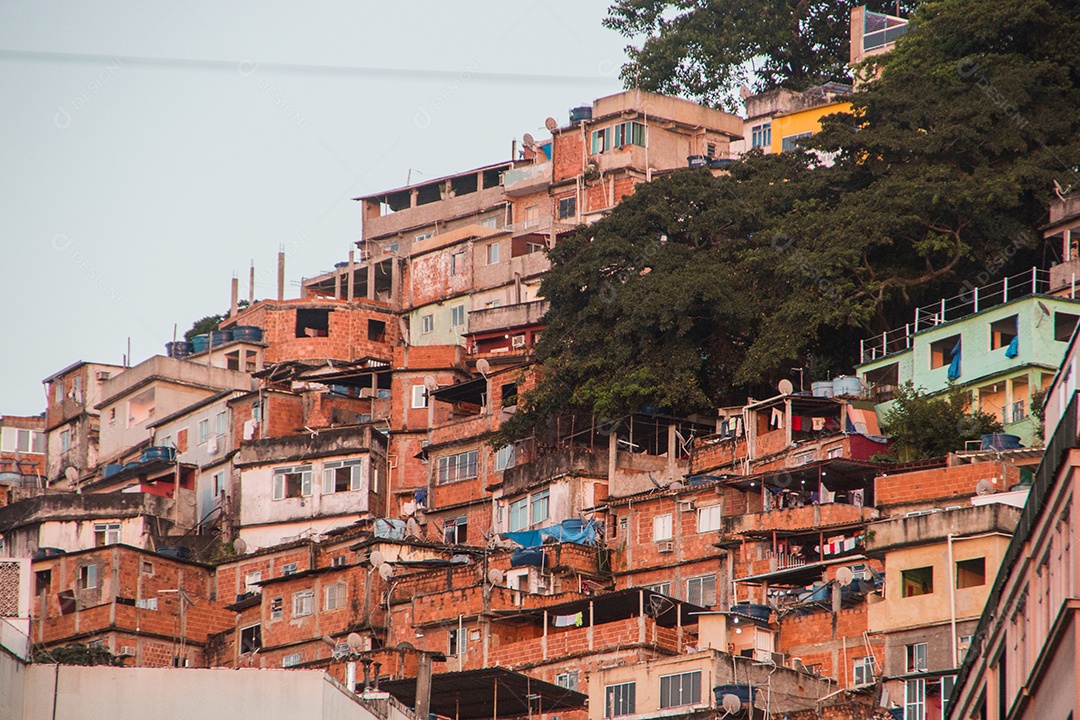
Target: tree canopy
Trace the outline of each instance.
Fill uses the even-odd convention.
[[[928,397],[923,389],[915,387],[910,381],[898,388],[894,404],[884,418],[882,430],[890,436],[893,442],[892,451],[903,462],[942,456],[964,449],[966,442],[980,439],[984,434],[1003,432],[1003,426],[997,419],[982,411],[969,412],[966,393],[952,386],[944,396]]]
[[[629,60],[620,73],[626,86],[687,97],[710,105],[733,109],[743,84],[758,92],[780,87],[798,90],[831,81],[850,82],[848,30],[851,8],[866,4],[870,10],[896,13],[897,1],[829,0],[789,0],[774,2],[767,0],[619,0],[610,6],[604,25],[641,44],[627,47]],[[910,10],[913,3],[909,0],[898,3],[902,13]]]

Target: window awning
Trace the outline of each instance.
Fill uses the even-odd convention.
[[[429,397],[445,402],[465,402],[477,405],[483,405],[487,390],[487,378],[480,377],[445,387],[429,392]]]

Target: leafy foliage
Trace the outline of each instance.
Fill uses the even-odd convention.
[[[191,328],[184,333],[184,339],[189,341],[195,336],[209,333],[218,329],[221,323],[229,317],[229,312],[206,316],[194,322]],[[237,309],[241,310],[249,306],[248,300],[239,300]]]
[[[893,439],[893,446],[901,460],[906,461],[937,457],[963,449],[966,441],[980,439],[983,434],[1002,432],[1003,427],[997,419],[982,411],[969,412],[967,393],[952,385],[944,396],[927,396],[922,388],[917,388],[909,381],[898,388],[893,406],[883,419],[882,430]]]
[[[43,663],[56,663],[64,665],[99,666],[123,666],[123,658],[114,655],[106,648],[102,646],[91,647],[77,643],[49,650],[39,649],[34,652],[34,662]]]
[[[626,86],[692,98],[710,105],[734,109],[740,85],[749,85],[756,93],[779,87],[798,90],[831,81],[850,82],[849,59],[849,19],[851,8],[865,4],[873,11],[896,12],[896,2],[849,0],[786,0],[778,3],[765,0],[616,0],[603,24],[631,40],[643,39],[640,45],[626,48],[630,61],[622,69],[621,76]],[[912,2],[901,2],[902,11],[910,10]]]

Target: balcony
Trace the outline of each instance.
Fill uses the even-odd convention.
[[[550,161],[506,171],[503,177],[503,181],[506,195],[513,197],[518,197],[546,190],[551,181],[552,175],[552,163]]]
[[[773,510],[768,512],[729,516],[722,519],[722,532],[728,534],[769,533],[773,531],[779,531],[785,535],[796,530],[826,529],[832,527],[848,527],[875,520],[879,517],[879,513],[875,508],[861,507],[839,503],[828,504]]]
[[[468,325],[471,334],[499,331],[541,324],[550,304],[546,299],[536,301],[476,310],[469,312]]]

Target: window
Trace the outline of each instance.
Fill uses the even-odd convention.
[[[281,571],[282,576],[286,576],[294,574],[298,571],[298,563],[294,562],[283,564]]]
[[[930,368],[934,369],[949,365],[952,361],[954,351],[959,351],[961,340],[961,335],[954,335],[947,338],[931,343],[930,348]]]
[[[363,488],[363,461],[359,460],[343,461],[324,463],[322,493],[327,494],[359,490]]]
[[[905,681],[905,697],[904,720],[926,720],[926,708],[925,699],[926,683],[925,679],[920,678]]]
[[[434,318],[433,314],[426,314],[421,317],[421,330],[422,334],[431,334],[434,330]]]
[[[645,128],[642,123],[634,122],[628,122],[615,125],[614,130],[614,147],[620,147],[631,144],[641,146],[645,146]]]
[[[540,220],[540,207],[535,205],[534,206],[530,206],[525,209],[525,216],[524,225],[526,228],[533,227],[539,224]]]
[[[451,307],[451,326],[455,328],[460,327],[465,325],[465,308],[463,304],[459,304]]]
[[[53,398],[54,404],[59,404],[63,401],[64,393],[64,385],[62,381],[57,381],[53,383]]]
[[[279,619],[283,617],[283,597],[275,597],[271,599],[270,606],[270,615],[271,619]]]
[[[227,433],[227,414],[224,410],[216,414],[216,434],[221,436]]]
[[[70,430],[63,430],[60,434],[60,448],[61,452],[65,452],[69,450],[71,445],[70,441],[71,437]]]
[[[417,243],[429,239],[433,237],[433,232],[427,232],[425,233],[416,234],[414,239]]]
[[[486,263],[489,265],[497,264],[500,260],[500,246],[498,242],[486,245]]]
[[[499,448],[496,453],[495,466],[496,471],[501,471],[515,466],[515,445],[511,444]]]
[[[1007,348],[1010,344],[1017,336],[1017,316],[1013,315],[990,324],[990,349],[994,350],[1002,348]]]
[[[782,137],[782,151],[787,152],[795,150],[798,146],[797,141],[811,136],[813,133],[808,131],[788,136]]]
[[[251,653],[261,648],[261,626],[257,624],[248,627],[242,628],[240,636],[240,653]]]
[[[636,710],[635,695],[635,682],[605,686],[605,698],[604,717],[608,718],[634,714]]]
[[[221,498],[225,493],[225,471],[215,473],[212,477],[212,485],[213,497],[217,499]]]
[[[592,132],[591,139],[591,153],[595,154],[604,152],[610,149],[610,128],[603,128]]]
[[[839,447],[831,448],[826,451],[826,459],[832,459],[839,458],[843,457],[843,446]]]
[[[514,532],[527,529],[528,525],[528,496],[509,504],[509,531]]]
[[[438,459],[438,484],[445,484],[467,479],[475,478],[477,474],[477,464],[478,450],[470,450],[470,451],[442,457]]]
[[[1080,319],[1080,315],[1060,312],[1055,312],[1054,320],[1055,324],[1055,341],[1068,342],[1071,338],[1077,324]]]
[[[664,514],[653,518],[653,541],[662,541],[671,539],[673,535],[672,530],[672,514]]]
[[[986,584],[985,561],[985,557],[956,561],[956,586],[958,589],[981,586]]]
[[[261,571],[254,571],[246,574],[245,577],[245,593],[259,592],[260,588],[258,584],[262,579],[262,575]]]
[[[313,610],[313,604],[314,590],[305,590],[293,593],[293,606],[292,617],[300,617],[310,615]]]
[[[465,273],[465,260],[466,256],[464,251],[462,251],[451,254],[451,264],[450,271],[451,275],[460,275]]]
[[[467,629],[455,627],[450,629],[448,636],[448,656],[456,656],[465,654],[467,647]]]
[[[330,309],[297,309],[296,314],[295,336],[299,338],[314,337],[329,337],[329,323]]]
[[[311,465],[288,468],[280,468],[276,470],[273,479],[273,500],[279,500],[287,498],[308,497],[312,495],[312,478]]]
[[[481,226],[494,229],[498,227],[498,218],[493,216],[493,217],[484,218],[481,222]]]
[[[906,644],[905,653],[905,669],[907,673],[920,672],[925,672],[927,669],[927,643]]]
[[[564,673],[557,674],[556,679],[556,685],[573,691],[577,691],[579,686],[578,681],[579,676],[578,671],[575,670]]]
[[[933,567],[924,567],[905,570],[901,572],[902,597],[909,597],[933,593]]]
[[[941,717],[947,719],[949,710],[948,703],[955,685],[956,676],[949,675],[941,678],[940,688],[941,692],[941,704],[942,706]]]
[[[140,570],[141,574],[149,576],[154,576],[154,566],[152,562],[142,561],[140,564]]]
[[[771,147],[771,123],[765,123],[751,128],[752,148]]]
[[[660,677],[660,708],[663,709],[695,704],[701,702],[701,671],[695,671]]]
[[[254,402],[251,407],[251,415],[252,419],[256,422],[261,422],[263,418],[262,406],[262,402]]]
[[[576,196],[570,196],[559,199],[558,204],[558,217],[560,220],[572,218],[576,216]]]
[[[719,530],[721,522],[721,506],[718,504],[709,506],[698,508],[697,515],[697,532],[700,533]]]
[[[467,516],[462,516],[455,519],[451,519],[447,520],[443,530],[443,539],[446,544],[465,544],[467,541]]]
[[[141,609],[156,610],[158,609],[158,598],[147,598],[145,599],[136,599],[136,607]]]
[[[704,607],[710,607],[716,604],[716,579],[714,575],[687,579],[687,602]]]
[[[325,590],[325,596],[324,609],[328,611],[339,609],[345,607],[346,602],[347,588],[346,583],[342,582],[328,584]]]
[[[654,592],[670,597],[672,597],[671,592],[671,587],[669,582],[664,582],[648,586],[648,589]]]
[[[204,419],[199,421],[198,425],[199,439],[200,444],[207,442],[210,436],[210,430],[209,419]]]
[[[119,543],[121,539],[120,528],[120,523],[110,523],[106,524],[94,524],[95,547],[99,547]]]
[[[93,589],[98,587],[97,577],[98,573],[97,564],[84,566],[79,569],[79,578],[78,587],[82,590]]]
[[[874,658],[869,656],[855,659],[853,666],[853,685],[858,686],[871,684],[873,682],[874,664]]]
[[[489,302],[485,303],[485,308],[493,308],[500,307],[502,304],[500,300],[496,299]]]
[[[285,668],[297,666],[302,662],[302,653],[292,653],[294,654],[287,655],[282,658],[282,667]]]
[[[411,389],[411,407],[414,409],[426,408],[428,405],[428,397],[426,387],[422,385],[414,385]]]
[[[531,521],[534,526],[548,519],[549,511],[549,491],[545,490],[540,492],[533,494],[531,500]]]

